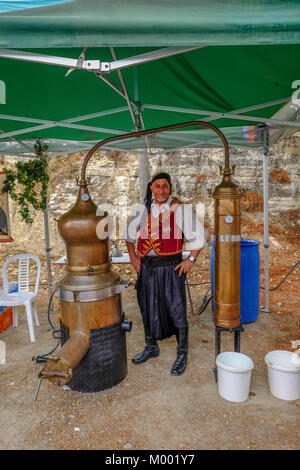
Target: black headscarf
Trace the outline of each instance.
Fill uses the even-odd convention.
[[[144,201],[145,204],[148,212],[150,211],[152,198],[152,192],[150,188],[150,187],[156,180],[161,179],[166,179],[168,182],[170,186],[170,194],[172,190],[172,187],[171,178],[169,174],[164,172],[162,172],[154,175],[151,181],[148,183],[147,188],[146,195]]]

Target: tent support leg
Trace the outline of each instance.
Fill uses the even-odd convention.
[[[139,179],[140,195],[140,200],[142,201],[144,200],[147,188],[147,185],[150,179],[149,170],[149,168],[148,155],[144,152],[140,150],[138,154]]]
[[[263,153],[263,184],[264,206],[264,276],[265,280],[264,281],[265,303],[263,309],[261,310],[267,313],[270,313],[269,306],[269,225],[268,202],[269,198],[268,183],[269,174],[268,163],[268,143],[269,137],[267,125],[263,131],[264,140]]]
[[[148,150],[147,153],[142,149],[138,149],[138,158],[139,178],[140,202],[143,202],[145,197],[148,183],[150,179],[149,164],[149,154],[151,151],[147,137],[146,138]],[[138,69],[136,66],[134,69],[134,99],[136,103],[140,103],[139,100],[139,74]],[[134,122],[136,127],[140,130],[141,128],[145,129],[141,110],[140,110],[138,106],[135,110],[135,117]]]
[[[51,295],[52,279],[51,264],[50,249],[51,251],[50,244],[49,229],[48,214],[48,210],[46,207],[46,209],[43,214],[44,214],[44,223],[45,243],[46,258],[47,264],[48,285],[48,288],[49,296]]]

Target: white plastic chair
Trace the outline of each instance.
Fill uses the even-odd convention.
[[[3,284],[3,294],[0,299],[0,306],[13,307],[13,326],[18,327],[18,313],[17,306],[25,305],[30,336],[30,341],[35,342],[35,335],[33,321],[33,314],[35,319],[36,324],[39,325],[38,315],[37,314],[36,299],[39,283],[41,268],[41,263],[38,257],[33,254],[21,254],[10,257],[6,260],[3,266],[2,272]],[[8,265],[15,260],[19,260],[18,285],[18,292],[9,293],[8,288],[9,286],[7,272]],[[29,263],[32,258],[37,264],[37,270],[34,293],[29,290]]]

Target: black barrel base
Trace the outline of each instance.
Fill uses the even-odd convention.
[[[70,389],[78,392],[91,393],[102,391],[112,387],[118,384],[124,380],[127,374],[126,334],[122,326],[123,318],[121,322],[107,327],[90,330],[90,347],[87,353],[74,370],[72,378],[67,384]],[[62,346],[68,338],[68,328],[61,325],[63,331],[62,340]]]

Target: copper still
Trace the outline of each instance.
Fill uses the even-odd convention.
[[[56,356],[49,359],[39,374],[40,377],[47,378],[56,385],[63,385],[68,383],[72,390],[88,392],[99,391],[117,384],[127,376],[127,367],[125,331],[130,331],[132,325],[124,317],[122,310],[121,293],[129,286],[131,281],[122,281],[119,275],[111,270],[111,262],[109,256],[109,239],[102,237],[99,231],[99,223],[107,214],[100,216],[96,215],[97,207],[91,200],[87,186],[87,180],[79,182],[80,186],[77,201],[73,208],[59,219],[58,228],[60,234],[66,245],[67,274],[58,284],[61,318],[61,326],[67,339]]]
[[[131,323],[126,320],[122,311],[121,294],[129,285],[131,281],[124,281],[112,270],[109,255],[109,239],[102,238],[97,231],[98,224],[105,216],[96,216],[97,208],[90,198],[85,173],[88,162],[95,151],[109,142],[192,126],[205,126],[215,131],[222,140],[225,151],[225,165],[222,183],[216,188],[213,196],[215,201],[215,326],[235,327],[239,325],[240,265],[240,191],[231,181],[230,176],[233,170],[229,168],[229,153],[227,140],[220,130],[211,124],[200,121],[190,121],[184,123],[111,137],[96,144],[88,153],[83,163],[77,201],[73,208],[59,219],[58,228],[66,246],[67,274],[58,284],[62,329],[65,333],[65,337],[62,341],[62,347],[55,357],[50,357],[39,374],[39,378],[46,378],[57,385],[67,384],[74,390],[88,392],[99,391],[117,384],[125,378],[127,373],[126,342],[125,331],[131,331]]]

